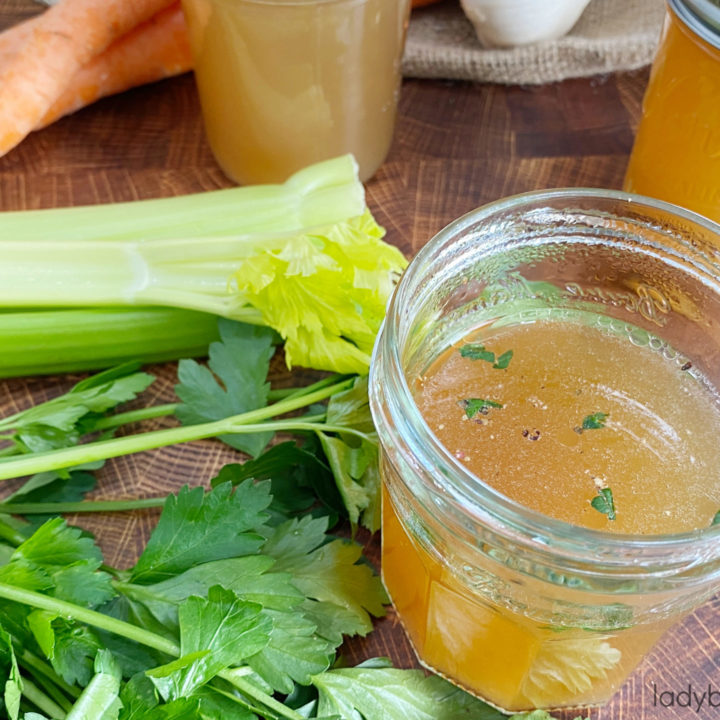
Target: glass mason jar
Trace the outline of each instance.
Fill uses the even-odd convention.
[[[400,83],[400,66],[411,0],[183,0],[206,133],[213,152],[225,174],[240,184],[278,183],[309,164],[347,153],[355,154],[363,181],[372,176],[388,154],[392,138]]]
[[[720,5],[714,0],[668,0],[667,15],[643,104],[643,112],[626,175],[624,189],[665,200],[698,212],[716,221],[720,221]]]
[[[720,579],[720,525],[675,535],[622,535],[574,526],[521,506],[495,490],[472,473],[440,443],[418,411],[410,387],[435,359],[475,327],[553,317],[571,318],[576,312],[632,343],[651,346],[679,367],[689,358],[714,387],[720,387],[720,306],[719,225],[662,202],[612,191],[573,189],[524,194],[477,209],[446,227],[417,254],[398,285],[375,349],[370,376],[371,408],[380,438],[383,485],[382,564],[384,582],[421,663],[507,712],[605,703],[666,629],[717,591]]]

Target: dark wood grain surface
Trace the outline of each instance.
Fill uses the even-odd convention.
[[[564,186],[620,187],[637,120],[648,72],[637,72],[530,88],[415,80],[404,83],[395,142],[388,160],[367,187],[369,205],[391,240],[410,256],[448,222],[478,205],[510,194],[542,188]],[[107,99],[32,135],[0,161],[0,210],[52,207],[170,196],[229,186],[214,161],[205,140],[192,76],[183,76]],[[710,684],[720,691],[720,602],[713,600],[669,632],[607,707],[588,712],[596,720],[660,720],[720,717],[720,710],[655,706],[654,691],[686,689],[689,682],[701,692]],[[217,442],[205,441],[125,458],[109,463],[103,472],[97,497],[149,496],[175,489],[184,483],[205,483],[224,462],[236,460],[234,452]],[[95,530],[111,565],[132,563],[157,517],[152,511],[93,520],[72,518]],[[412,652],[392,611],[368,639],[347,643],[346,652],[352,662],[371,655],[388,655],[402,667],[416,664]],[[61,392],[78,378],[66,377],[0,381],[0,417]],[[37,11],[30,0],[0,0],[0,29]],[[148,402],[168,402],[173,396],[174,367],[153,367],[160,379],[149,392]],[[378,559],[378,539],[368,540],[368,553]]]

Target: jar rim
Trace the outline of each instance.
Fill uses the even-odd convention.
[[[714,47],[720,49],[720,5],[714,0],[668,0],[669,5],[677,17],[693,32]]]
[[[586,188],[562,188],[550,190],[529,192],[508,197],[479,207],[460,217],[438,232],[417,254],[406,270],[391,300],[383,327],[376,343],[371,366],[371,392],[378,387],[375,372],[382,353],[384,368],[393,374],[383,394],[387,400],[390,387],[396,404],[393,418],[401,422],[413,435],[412,448],[418,450],[420,456],[427,454],[442,461],[450,473],[439,472],[447,482],[443,487],[460,507],[478,517],[490,517],[501,522],[512,536],[543,548],[551,546],[554,553],[562,549],[569,555],[601,553],[604,564],[627,564],[627,557],[653,557],[657,553],[665,556],[679,550],[689,551],[708,542],[720,547],[720,524],[681,533],[645,535],[614,533],[586,528],[553,518],[517,503],[493,488],[458,461],[434,434],[417,409],[409,383],[402,369],[400,333],[402,320],[401,309],[409,300],[409,295],[422,279],[423,273],[447,241],[457,237],[471,226],[500,212],[519,209],[530,203],[591,200],[618,201],[667,213],[675,218],[685,220],[720,237],[720,225],[693,212],[663,201],[621,191]],[[700,262],[713,277],[720,295],[720,265],[715,258],[705,258]],[[413,411],[420,422],[412,422],[407,419]],[[700,252],[688,244],[687,249],[691,254]]]

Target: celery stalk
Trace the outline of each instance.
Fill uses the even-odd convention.
[[[104,206],[0,215],[0,308],[52,307],[163,306],[203,312],[273,328],[284,338],[287,363],[343,373],[367,373],[371,352],[394,282],[407,264],[399,250],[381,241],[384,233],[364,206],[364,195],[353,158],[346,156],[306,168],[282,185],[239,188],[238,210],[231,215],[229,203],[213,201],[214,193],[124,206]],[[0,331],[0,348],[5,341]]]
[[[350,154],[308,167],[291,176],[284,184],[241,187],[177,197],[92,206],[0,213],[0,238],[16,238],[24,241],[47,239],[55,241],[144,239],[205,237],[221,235],[264,232],[291,232],[303,228],[333,223],[362,213],[365,205],[363,188],[357,179],[357,165]]]
[[[9,377],[79,371],[109,367],[130,360],[138,360],[144,363],[168,361],[180,358],[205,355],[209,344],[218,338],[217,319],[214,315],[162,307],[138,307],[134,308],[93,308],[7,312],[0,312],[0,377]]]

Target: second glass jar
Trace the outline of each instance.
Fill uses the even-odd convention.
[[[242,184],[279,182],[306,165],[346,153],[354,153],[362,181],[372,176],[387,155],[392,140],[400,82],[400,65],[411,0],[183,0],[195,63],[195,72],[207,135],[215,157],[228,177]]]

